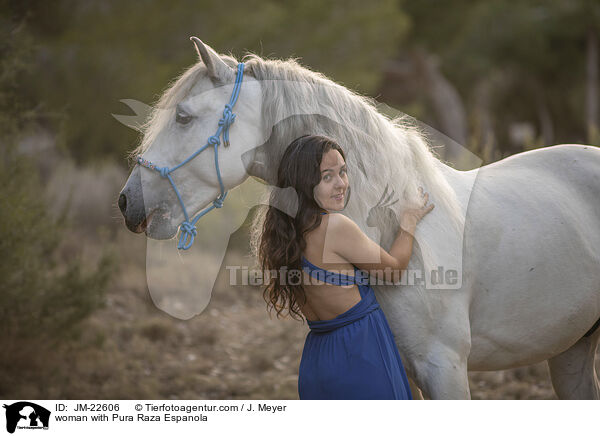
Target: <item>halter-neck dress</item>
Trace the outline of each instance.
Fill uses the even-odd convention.
[[[314,278],[327,283],[344,286],[357,283],[362,300],[345,312],[330,320],[307,321],[310,330],[306,338],[299,368],[298,390],[300,399],[413,399],[400,355],[387,320],[377,301],[373,290],[368,284],[368,274],[354,266],[355,276],[350,276],[331,272],[318,267],[302,257],[303,269]]]

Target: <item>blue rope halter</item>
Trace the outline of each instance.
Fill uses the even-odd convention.
[[[222,207],[227,193],[224,188],[220,172],[218,160],[218,147],[220,143],[220,136],[223,135],[224,144],[225,148],[229,146],[229,128],[235,119],[235,115],[232,110],[238,98],[241,87],[243,77],[244,63],[239,63],[237,67],[237,73],[234,88],[229,103],[225,105],[222,118],[218,122],[218,128],[215,134],[209,137],[206,144],[199,149],[181,163],[171,168],[165,167],[160,167],[144,159],[141,156],[136,159],[140,165],[157,171],[161,177],[168,179],[181,205],[185,219],[180,225],[181,234],[177,248],[185,250],[189,249],[193,243],[194,238],[197,234],[196,223],[200,218],[213,209]],[[215,165],[221,192],[214,201],[212,205],[208,207],[200,213],[191,221],[190,220],[182,198],[170,174],[171,173],[191,160],[210,145],[214,146],[215,158]]]

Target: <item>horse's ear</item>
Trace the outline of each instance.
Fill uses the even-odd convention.
[[[228,66],[212,48],[202,42],[199,38],[193,36],[189,38],[194,43],[196,50],[202,61],[207,68],[209,77],[213,82],[224,82],[229,79],[234,72],[232,68]]]

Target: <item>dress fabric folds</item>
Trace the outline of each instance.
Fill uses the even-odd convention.
[[[311,263],[303,256],[302,261],[303,269],[314,278],[334,285],[346,285],[357,283],[362,300],[345,312],[330,320],[308,321],[310,330],[306,338],[299,368],[298,390],[300,399],[413,399],[400,355],[387,320],[377,301],[373,290],[368,284],[368,275],[355,267],[355,276],[350,276],[327,271]]]

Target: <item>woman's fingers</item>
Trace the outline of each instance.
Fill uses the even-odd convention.
[[[423,187],[418,187],[418,190],[423,200],[422,206],[419,208],[410,210],[404,213],[409,213],[413,215],[419,221],[427,214],[434,209],[435,205],[433,203],[428,205],[427,204],[429,201],[429,193],[423,191]]]
[[[425,208],[423,210],[422,216],[424,216],[428,214],[433,209],[435,205],[433,203],[431,204]]]

